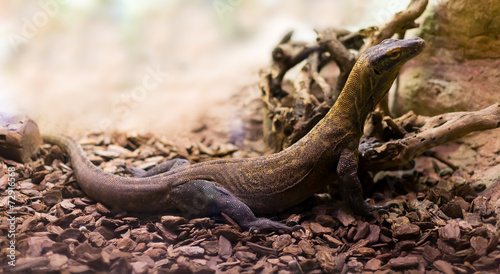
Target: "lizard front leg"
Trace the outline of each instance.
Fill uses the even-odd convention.
[[[203,180],[194,180],[175,187],[172,190],[168,198],[182,213],[188,217],[218,215],[223,213],[230,217],[244,229],[252,232],[269,231],[276,231],[291,232],[302,228],[299,224],[292,227],[286,225],[266,218],[257,218],[249,207],[225,189],[216,185],[214,182]]]
[[[351,145],[346,145],[340,155],[337,169],[337,173],[340,179],[339,189],[342,196],[346,202],[347,206],[351,208],[355,214],[366,216],[371,216],[373,210],[384,210],[394,205],[393,203],[380,206],[373,206],[367,203],[363,198],[363,190],[359,179],[357,175],[358,165],[358,153],[357,146]]]

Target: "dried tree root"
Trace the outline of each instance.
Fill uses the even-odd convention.
[[[269,70],[270,84],[270,95],[279,98],[286,96],[288,94],[282,90],[281,85],[284,76],[287,71],[308,57],[312,53],[319,50],[319,47],[314,45],[308,45],[302,42],[298,42],[290,41],[294,31],[290,31],[283,37],[278,45],[273,49],[272,54],[273,63],[270,72]]]
[[[315,52],[309,56],[308,61],[310,65],[311,76],[316,84],[320,87],[323,92],[323,95],[324,101],[327,105],[332,106],[334,101],[335,102],[337,98],[333,98],[333,93],[332,89],[325,79],[319,74],[320,69],[319,66],[319,52]]]
[[[295,79],[294,84],[295,91],[295,95],[293,109],[294,116],[300,119],[304,117],[309,115],[312,109],[313,105],[311,97],[313,97],[311,93],[310,88],[312,82],[311,67],[310,63],[306,63],[302,68],[300,72]]]
[[[367,49],[382,42],[385,39],[391,38],[394,34],[398,34],[401,36],[398,38],[403,38],[405,31],[412,28],[418,27],[418,25],[415,21],[425,10],[428,4],[428,0],[412,0],[409,4],[406,10],[396,13],[392,19],[383,26],[381,27],[379,31],[375,32],[374,35],[369,38],[369,42],[364,45],[360,51],[359,55]]]
[[[42,140],[39,129],[36,123],[28,117],[23,115],[13,115],[2,113],[0,113],[0,154],[7,159],[13,160],[21,163],[25,163],[29,161],[31,156],[37,152],[42,144]]]
[[[353,67],[357,60],[356,56],[349,51],[342,43],[337,37],[337,32],[333,29],[328,29],[321,31],[317,31],[318,36],[317,40],[319,45],[329,52],[332,58],[340,68],[340,74],[337,80],[337,83],[334,94],[333,93],[334,98],[338,97]]]
[[[273,62],[271,67],[261,72],[259,85],[262,92],[262,100],[265,104],[264,137],[268,145],[275,151],[280,151],[292,144],[306,134],[327,112],[328,108],[334,104],[342,89],[357,59],[357,55],[352,53],[349,49],[354,49],[363,52],[367,45],[364,45],[364,38],[368,37],[368,47],[390,37],[396,33],[401,34],[406,30],[416,26],[414,20],[424,11],[428,0],[412,0],[406,11],[396,14],[392,20],[382,27],[380,31],[375,27],[360,30],[356,32],[351,32],[341,29],[330,29],[317,31],[317,45],[291,41],[293,32],[287,33],[273,50],[272,54]],[[340,69],[340,75],[336,78],[336,87],[330,87],[327,80],[320,76],[320,71],[327,63],[334,61]],[[295,80],[293,89],[290,85],[282,85],[283,79],[287,71],[306,59],[307,62]],[[312,84],[318,85],[323,94],[312,93]],[[387,109],[386,103],[381,109]],[[289,109],[292,105],[293,100],[293,109]]]
[[[360,165],[362,169],[374,171],[393,169],[407,164],[415,158],[431,148],[460,138],[471,132],[496,128],[500,127],[500,104],[495,104],[479,111],[467,112],[460,112],[448,113],[432,117],[429,117],[416,115],[411,112],[393,121],[399,126],[409,132],[403,138],[384,142],[365,142],[360,145]]]
[[[315,52],[309,56],[308,61],[297,76],[294,83],[295,92],[294,104],[292,114],[287,123],[293,126],[284,143],[285,146],[289,146],[297,141],[309,132],[314,126],[317,123],[324,117],[331,107],[326,101],[320,103],[318,99],[312,94],[311,90],[312,82],[316,82],[319,86],[323,85],[322,90],[325,96],[330,96],[331,88],[319,74],[317,71],[318,61],[317,63],[319,53]],[[317,81],[323,81],[320,83]]]
[[[406,31],[409,29],[418,27],[418,25],[415,21],[425,10],[428,4],[428,0],[412,0],[409,4],[406,10],[396,13],[392,19],[383,26],[377,31],[373,32],[371,36],[370,35],[367,42],[366,42],[358,53],[358,57],[367,49],[382,42],[383,40],[388,39],[394,36],[394,34],[398,34],[398,38],[403,39]],[[381,101],[378,106],[379,109],[383,110],[386,115],[389,115],[388,96],[387,94]]]

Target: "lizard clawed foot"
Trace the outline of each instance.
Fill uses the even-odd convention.
[[[370,205],[370,207],[372,208],[372,212],[374,210],[386,210],[390,208],[395,206],[399,206],[399,204],[395,202],[391,202],[384,205],[376,206],[374,206]]]
[[[302,226],[297,224],[293,226],[288,226],[282,223],[265,218],[257,218],[253,221],[251,221],[244,225],[249,229],[250,233],[260,233],[266,231],[278,231],[286,233],[290,233],[301,229],[304,230]]]
[[[365,201],[366,205],[370,208],[370,215],[372,214],[371,212],[375,211],[375,210],[381,213],[389,214],[387,210],[392,207],[399,206],[399,204],[394,202],[391,202],[384,205],[375,206],[373,205],[369,205],[367,201]]]
[[[381,213],[388,213],[387,209],[388,209],[394,206],[399,206],[399,204],[394,202],[388,203],[384,205],[377,206],[371,205],[367,202],[369,201],[364,201],[362,206],[361,207],[357,206],[352,207],[354,212],[355,213],[362,216],[369,217],[373,217],[373,216],[372,212],[376,210],[377,211]]]
[[[121,164],[117,165],[118,168],[122,168],[124,169],[126,173],[130,174],[134,177],[143,177],[143,175],[147,172],[143,170],[135,167],[129,167],[125,164]]]

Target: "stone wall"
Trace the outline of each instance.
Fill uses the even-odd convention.
[[[487,0],[483,1],[465,0],[440,1],[435,7],[429,7],[425,18],[417,35],[425,39],[428,43],[427,50],[403,68],[400,77],[399,86],[396,92],[392,94],[390,108],[392,113],[398,116],[412,110],[419,114],[428,115],[440,114],[445,112],[480,109],[500,101],[500,0]]]

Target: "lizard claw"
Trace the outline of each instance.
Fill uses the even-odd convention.
[[[362,216],[369,217],[373,217],[373,216],[372,212],[376,210],[377,211],[383,213],[387,213],[387,209],[388,209],[394,206],[399,206],[398,204],[393,202],[378,206],[370,205],[367,200],[363,202],[361,206],[351,205],[352,208],[354,213]]]
[[[290,233],[301,229],[304,230],[302,226],[297,224],[292,226],[288,226],[282,223],[275,221],[270,220],[266,218],[258,218],[255,220],[250,222],[247,225],[249,228],[250,233],[260,233],[264,231],[278,231],[286,233]]]
[[[366,202],[365,200],[365,206],[367,206],[370,212],[370,216],[372,214],[371,212],[375,211],[375,210],[382,213],[386,213],[387,215],[388,211],[387,210],[392,207],[397,206],[399,206],[400,205],[394,202],[392,202],[382,205],[376,206],[368,204],[367,200]]]

